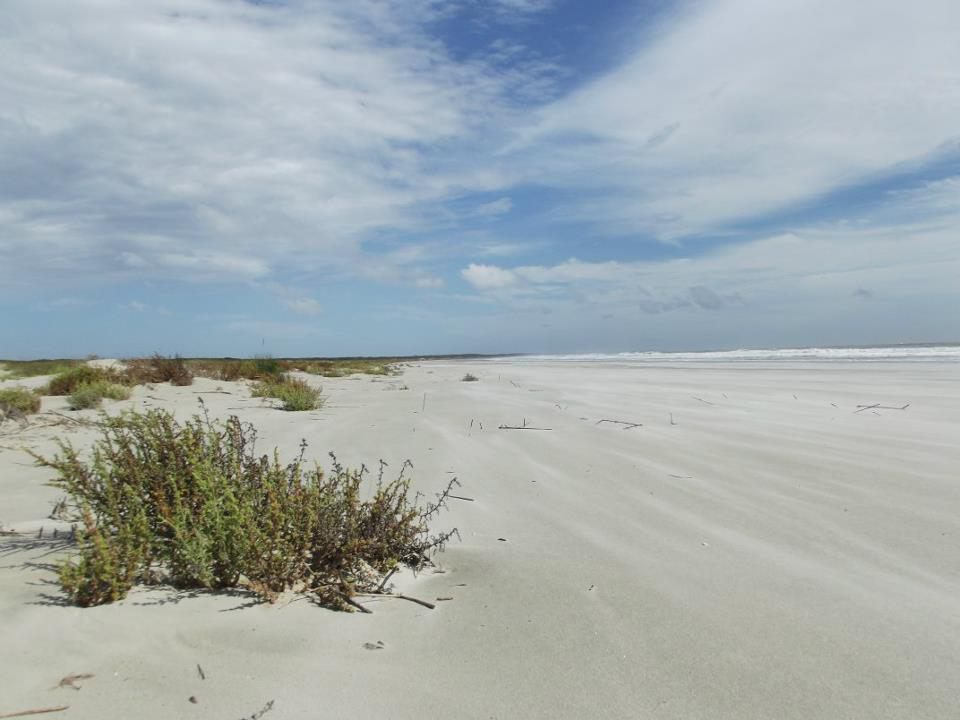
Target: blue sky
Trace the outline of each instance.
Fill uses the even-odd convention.
[[[960,340],[960,3],[839,0],[613,0],[390,0],[255,2],[231,0],[6,0],[0,35],[0,357],[131,355],[156,351],[192,355],[298,355],[620,351]]]

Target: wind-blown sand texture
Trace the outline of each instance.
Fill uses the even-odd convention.
[[[459,526],[463,538],[438,557],[439,571],[399,577],[402,592],[439,603],[434,611],[394,598],[368,602],[372,615],[335,613],[300,601],[254,606],[247,596],[136,589],[123,603],[90,609],[64,606],[49,565],[61,543],[47,515],[59,496],[18,445],[49,453],[58,434],[88,445],[93,430],[59,425],[20,432],[7,423],[0,447],[0,522],[22,534],[0,536],[0,713],[69,704],[56,718],[243,718],[276,701],[266,717],[502,718],[908,719],[957,717],[960,700],[960,363],[823,363],[634,365],[494,362],[425,362],[405,368],[402,377],[322,379],[329,403],[319,411],[286,414],[253,397],[242,384],[199,380],[191,387],[145,386],[109,408],[161,406],[188,417],[201,396],[216,417],[236,413],[260,429],[260,448],[293,456],[302,437],[318,461],[331,449],[347,464],[413,461],[416,487],[432,496],[455,474],[463,484],[451,506],[436,527]],[[69,673],[93,673],[72,687],[53,688]],[[63,398],[44,398],[44,410],[63,409]],[[903,406],[906,410],[857,410],[859,405]],[[500,430],[525,424],[548,430]],[[459,381],[469,371],[479,382]]]

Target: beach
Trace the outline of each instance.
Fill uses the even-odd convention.
[[[431,498],[455,476],[460,484],[434,527],[460,529],[432,569],[394,576],[401,592],[437,604],[433,610],[394,597],[364,600],[372,614],[332,612],[295,596],[260,605],[243,593],[203,593],[137,588],[121,603],[86,609],[66,606],[50,564],[64,552],[65,524],[47,518],[61,494],[21,448],[51,455],[57,436],[87,448],[97,432],[51,414],[22,431],[8,422],[0,439],[0,525],[15,534],[0,535],[0,713],[69,705],[51,718],[246,718],[273,702],[267,719],[335,717],[440,718],[942,719],[956,715],[960,675],[960,362],[676,361],[411,361],[394,377],[303,378],[323,388],[328,404],[311,412],[281,412],[240,383],[198,378],[190,387],[142,386],[108,410],[165,408],[184,420],[204,406],[214,418],[235,414],[257,426],[259,450],[292,458],[305,438],[309,457],[328,466],[330,450],[347,466],[388,464],[388,475],[410,459],[415,488]],[[63,398],[45,398],[43,411],[93,418],[93,411],[67,412]],[[72,687],[56,687],[70,673],[92,674]]]

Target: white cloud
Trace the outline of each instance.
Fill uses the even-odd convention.
[[[298,314],[307,315],[320,315],[323,311],[321,303],[314,298],[303,296],[285,298],[283,301],[286,306]]]
[[[512,271],[503,269],[497,266],[472,263],[466,268],[461,271],[462,277],[475,287],[482,290],[503,288],[513,285],[517,280],[517,276]]]
[[[556,219],[589,219],[616,233],[650,232],[665,240],[717,229],[726,224],[780,210],[923,158],[960,138],[960,5],[953,0],[929,0],[918,6],[891,0],[870,2],[823,0],[718,0],[691,4],[645,38],[651,38],[619,67],[546,108],[512,149],[530,180],[592,191],[554,211]]]
[[[707,310],[731,312],[743,317],[777,311],[789,316],[802,307],[806,315],[850,305],[882,289],[883,300],[903,305],[895,311],[907,316],[923,303],[949,303],[956,295],[956,280],[960,275],[960,256],[957,252],[960,206],[949,212],[941,205],[945,184],[938,181],[908,194],[891,194],[886,216],[905,216],[898,222],[841,221],[810,226],[690,256],[657,261],[589,262],[573,259],[558,264],[505,267],[494,265],[470,265],[461,272],[464,278],[484,294],[516,307],[537,308],[546,300],[556,304],[619,313],[631,309],[646,313]],[[910,221],[902,205],[938,207],[936,216],[923,222]]]
[[[302,272],[353,272],[360,240],[381,228],[404,233],[426,221],[425,208],[498,175],[495,171],[434,168],[435,146],[462,152],[478,139],[491,119],[511,112],[510,94],[535,83],[543,66],[496,67],[483,60],[455,62],[425,29],[436,13],[452,12],[429,0],[398,2],[257,4],[224,0],[50,0],[10,0],[4,4],[0,65],[14,70],[0,75],[0,154],[5,162],[0,180],[0,278],[24,284],[37,277],[75,282],[95,274],[97,282],[141,277],[246,280],[292,269]],[[503,202],[487,207],[492,212],[505,210]]]

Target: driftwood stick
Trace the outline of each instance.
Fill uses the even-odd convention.
[[[858,406],[859,409],[854,412],[854,414],[860,413],[861,412],[865,410],[879,408],[879,404],[872,404],[874,405]]]
[[[696,396],[691,396],[692,398],[701,402],[702,403],[713,406],[715,404]]]
[[[66,710],[70,707],[68,706],[58,706],[46,708],[34,709],[4,714],[0,714],[0,718],[10,718],[26,716],[47,713],[58,712]]]
[[[497,429],[506,430],[546,430],[544,431],[554,430],[551,428],[543,428],[531,426],[516,426],[500,425]]]
[[[456,495],[448,494],[447,497],[471,502],[476,501],[472,498],[466,497]]]
[[[387,583],[390,579],[397,571],[398,567],[395,566],[386,576],[382,579],[377,588],[377,592],[382,592]]]
[[[886,406],[878,404],[871,405],[867,406],[863,405],[856,406],[861,409],[856,412],[860,412],[860,410],[873,409],[898,410],[905,410],[910,406],[910,402],[902,406]]]

